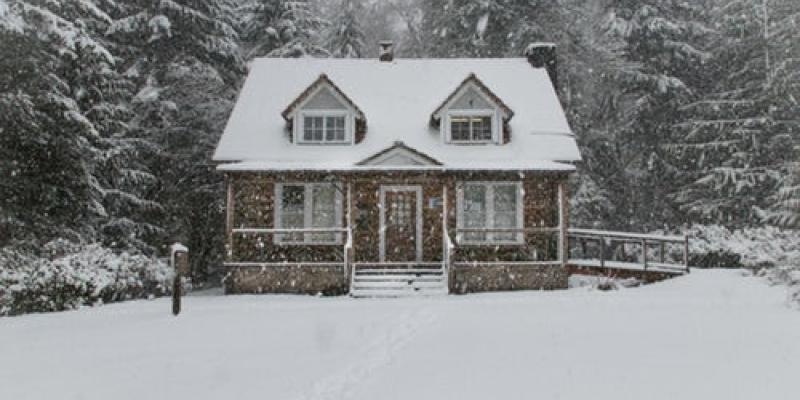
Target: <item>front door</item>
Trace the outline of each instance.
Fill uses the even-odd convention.
[[[422,191],[420,186],[393,186],[383,185],[380,190],[381,201],[380,224],[380,262],[421,262],[422,248],[421,238],[422,226]]]

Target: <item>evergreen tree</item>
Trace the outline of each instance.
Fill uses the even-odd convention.
[[[772,201],[789,175],[788,167],[795,156],[792,150],[800,132],[800,112],[796,101],[800,96],[800,87],[796,16],[800,13],[800,4],[790,1],[753,2],[738,0],[722,0],[715,10],[714,19],[721,33],[715,43],[714,85],[705,97],[685,107],[686,122],[681,125],[684,133],[681,141],[675,146],[676,154],[684,161],[682,173],[692,179],[675,197],[689,217],[708,223],[720,223],[732,227],[748,226],[762,222],[773,205]]]
[[[709,30],[704,25],[703,4],[677,1],[645,1],[641,2],[611,1],[605,10],[604,40],[611,53],[615,55],[599,83],[609,88],[598,105],[594,125],[582,142],[587,145],[585,155],[587,167],[592,173],[594,181],[613,195],[609,200],[613,203],[614,214],[607,223],[610,227],[641,230],[654,229],[676,221],[675,209],[668,196],[681,179],[668,146],[673,139],[674,125],[678,123],[676,110],[702,87],[703,64],[711,57],[705,49]]]
[[[359,22],[364,15],[364,10],[361,0],[342,0],[336,12],[327,32],[328,41],[327,48],[333,57],[346,58],[360,58],[364,56],[365,38]]]
[[[263,56],[283,57],[320,56],[325,56],[330,53],[319,44],[321,40],[319,33],[327,25],[326,21],[319,17],[308,1],[302,0],[247,0],[239,9],[240,18],[239,22],[243,45],[248,59]]]

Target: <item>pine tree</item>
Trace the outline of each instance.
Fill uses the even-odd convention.
[[[45,121],[63,121],[63,115],[73,122],[64,122],[63,126],[32,133],[22,129],[11,129],[11,135],[4,137],[17,145],[9,148],[11,159],[28,157],[28,153],[43,151],[48,155],[58,150],[38,150],[25,145],[25,141],[34,140],[46,145],[59,146],[71,158],[69,163],[60,159],[61,153],[45,161],[31,159],[29,165],[38,168],[38,176],[45,180],[51,175],[61,176],[62,182],[52,182],[52,186],[81,184],[70,197],[70,210],[84,210],[63,228],[76,232],[70,234],[70,239],[102,240],[121,248],[149,249],[142,237],[145,232],[157,231],[158,227],[143,220],[140,214],[158,205],[143,197],[144,181],[152,182],[153,178],[136,158],[148,143],[126,137],[126,121],[129,117],[130,84],[115,69],[116,60],[101,35],[112,19],[95,3],[79,0],[68,0],[60,2],[32,1],[11,3],[17,22],[11,30],[3,33],[11,36],[2,42],[14,50],[14,44],[30,47],[30,64],[20,66],[20,72],[30,68],[39,68],[48,85],[36,87],[30,83],[42,79],[34,74],[8,74],[14,79],[7,84],[19,87],[16,95],[25,98],[18,104],[30,107],[25,113]],[[42,201],[44,207],[58,206],[58,198]],[[29,218],[38,218],[36,210],[22,210],[21,214],[30,213]],[[73,171],[74,177],[63,180],[64,171]],[[75,164],[74,169],[59,167],[58,163]],[[109,226],[118,226],[117,233],[109,236]],[[38,235],[43,241],[56,235]],[[14,63],[14,57],[7,57],[6,62]],[[23,131],[26,136],[14,137]]]
[[[319,17],[308,1],[302,0],[248,0],[239,8],[240,20],[239,24],[246,55],[248,59],[263,56],[282,57],[325,56],[330,53],[320,45],[321,39],[318,34],[327,25],[326,21]]]
[[[685,213],[706,223],[719,223],[734,227],[758,224],[768,217],[773,200],[789,174],[788,167],[795,156],[792,151],[800,132],[800,114],[797,103],[800,93],[798,46],[796,39],[798,30],[795,20],[800,12],[800,5],[792,1],[755,2],[736,0],[724,0],[715,9],[714,17],[721,33],[715,44],[714,85],[705,97],[685,107],[686,122],[681,126],[685,132],[681,142],[675,146],[677,154],[684,160],[684,173],[693,179],[676,196]]]
[[[615,228],[654,229],[676,221],[677,216],[669,196],[680,177],[668,147],[673,139],[674,125],[679,122],[676,112],[683,102],[689,100],[703,83],[701,78],[704,63],[709,59],[709,53],[704,50],[709,30],[704,26],[703,3],[689,3],[677,1],[648,1],[640,2],[612,1],[605,10],[604,37],[605,44],[615,56],[599,83],[609,88],[598,105],[596,117],[588,135],[583,139],[587,168],[593,172],[595,182],[612,194],[614,214],[607,224]]]
[[[359,22],[364,15],[364,10],[361,0],[342,0],[326,33],[328,38],[327,47],[333,57],[344,58],[360,58],[364,56],[365,38]]]

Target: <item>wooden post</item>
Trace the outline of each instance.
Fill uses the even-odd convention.
[[[567,197],[565,182],[561,181],[558,185],[558,198],[559,220],[559,260],[562,267],[566,267],[568,255],[568,239],[567,232],[568,228]]]
[[[646,270],[648,265],[647,262],[647,246],[646,239],[642,239],[641,242],[642,250],[642,254],[644,270]]]
[[[687,272],[690,272],[689,265],[689,248],[688,235],[684,235],[684,240],[683,259],[685,268]]]
[[[665,244],[664,240],[659,242],[660,246],[659,257],[660,263],[665,263]]]
[[[350,276],[352,273],[351,268],[352,248],[348,249],[348,245],[352,247],[354,243],[353,239],[352,210],[352,183],[348,180],[347,184],[346,203],[347,210],[346,215],[347,231],[345,241],[345,248],[343,253],[344,271],[345,279],[349,281]]]
[[[225,174],[225,180],[227,193],[226,194],[226,221],[225,225],[226,233],[226,245],[228,248],[226,259],[230,261],[234,260],[233,255],[233,250],[234,246],[233,239],[234,209],[235,203],[233,185],[233,178],[230,174]]]
[[[605,256],[606,248],[605,250],[606,243],[605,238],[604,236],[600,236],[600,267],[604,269],[605,263]]]
[[[181,309],[182,283],[182,277],[189,274],[188,252],[188,248],[179,243],[174,243],[171,247],[171,253],[170,262],[175,274],[173,282],[172,305],[172,313],[176,316],[180,313]]]
[[[581,257],[585,259],[587,259],[587,255],[586,242],[585,238],[579,238],[579,240],[581,251]]]

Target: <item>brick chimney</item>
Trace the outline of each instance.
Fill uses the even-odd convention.
[[[546,68],[554,88],[558,90],[557,68],[556,49],[557,46],[553,43],[530,43],[525,51],[525,55],[529,63],[535,68]]]
[[[379,60],[383,62],[392,62],[394,57],[393,41],[379,41],[380,51]]]

